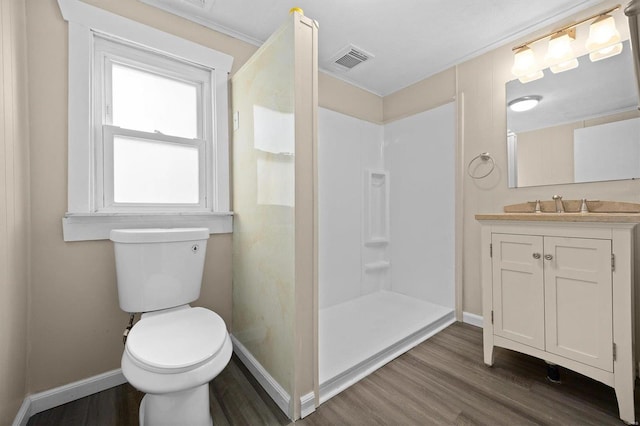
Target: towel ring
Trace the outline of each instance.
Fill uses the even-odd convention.
[[[487,151],[478,155],[472,159],[469,163],[467,167],[467,172],[470,177],[474,179],[481,179],[486,177],[491,174],[495,167],[495,161]],[[485,174],[479,175],[474,175],[471,171],[471,165],[479,159],[485,162],[490,161],[491,165],[489,170]]]

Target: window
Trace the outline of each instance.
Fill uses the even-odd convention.
[[[227,83],[232,57],[75,0],[60,0],[59,4],[64,18],[69,22],[69,166],[68,211],[63,220],[64,241],[108,239],[110,229],[126,227],[156,227],[207,226],[212,233],[232,231],[232,214],[229,210],[229,167]]]
[[[211,82],[211,70],[167,57],[95,35],[94,52],[94,133],[96,160],[96,212],[151,211],[207,211],[211,209],[207,171],[212,167],[209,154],[212,146]]]

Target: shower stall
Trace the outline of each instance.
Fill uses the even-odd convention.
[[[231,84],[233,124],[233,305],[232,338],[237,356],[285,414],[293,420],[305,416],[330,397],[454,321],[454,287],[455,107],[453,103],[383,125],[375,124],[317,107],[317,23],[296,11],[235,74]]]
[[[455,321],[454,259],[455,197],[455,102],[384,125],[373,124],[320,107],[318,115],[318,186],[319,302],[318,327],[320,403],[324,401]]]

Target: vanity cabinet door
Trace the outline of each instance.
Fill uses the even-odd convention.
[[[539,236],[503,234],[493,233],[492,238],[492,253],[494,334],[518,342],[543,350],[545,346],[543,264],[542,256],[543,250],[543,238]]]
[[[613,371],[612,302],[612,291],[611,240],[575,238],[544,237],[544,270],[546,309],[546,351],[551,352],[608,371]]]

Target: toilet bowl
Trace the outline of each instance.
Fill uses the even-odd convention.
[[[141,320],[134,326],[129,334],[122,358],[122,368],[123,374],[130,384],[139,390],[146,393],[140,408],[140,425],[211,425],[208,382],[218,375],[229,362],[232,352],[232,345],[223,320],[215,313],[206,309],[186,306],[163,311],[144,314]]]
[[[112,230],[110,238],[114,241],[120,305],[126,312],[143,312],[140,320],[131,328],[126,341],[121,363],[123,375],[132,386],[146,394],[140,406],[139,416],[140,426],[174,425],[212,426],[209,399],[209,382],[223,370],[231,358],[232,344],[223,319],[213,311],[199,307],[192,307],[188,304],[199,297],[208,233],[206,229],[164,229]]]

